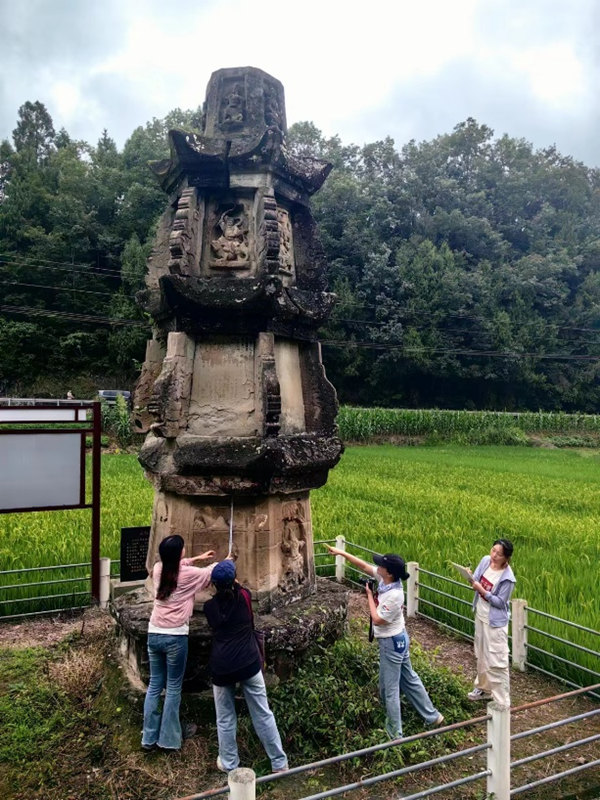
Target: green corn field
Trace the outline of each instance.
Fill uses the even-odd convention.
[[[444,439],[459,436],[473,436],[484,433],[509,434],[516,431],[525,434],[547,433],[576,434],[600,434],[600,415],[568,414],[560,412],[520,412],[468,411],[371,408],[362,408],[342,406],[337,417],[341,439],[351,442],[365,442],[390,436],[415,437],[437,437]]]

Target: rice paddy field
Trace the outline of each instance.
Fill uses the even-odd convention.
[[[597,450],[565,450],[522,447],[486,446],[471,447],[459,446],[399,447],[383,445],[349,447],[324,488],[312,493],[314,540],[330,540],[341,533],[350,541],[379,552],[395,551],[429,571],[457,579],[449,560],[475,567],[497,537],[508,537],[515,545],[513,565],[518,581],[514,597],[525,598],[532,607],[596,630],[600,629],[600,593],[597,589],[600,557],[600,456]],[[89,561],[90,511],[69,511],[0,515],[0,570],[7,570]],[[153,491],[133,455],[103,455],[102,460],[102,555],[119,559],[120,527],[150,524]],[[0,575],[0,616],[18,613],[26,607],[5,600],[18,597],[1,588],[16,583],[15,576]],[[598,637],[582,633],[581,646],[598,651]],[[582,652],[583,662],[594,672],[600,672],[597,657]],[[48,587],[47,592],[69,594],[69,584]],[[571,639],[570,632],[554,624],[552,634]],[[555,642],[555,651],[568,660],[574,655]],[[426,582],[448,592],[448,587],[431,579]],[[32,573],[31,581],[43,580],[44,573]],[[530,621],[544,630],[547,620]],[[441,602],[423,590],[421,597]],[[325,564],[327,560],[320,555],[316,563]],[[460,596],[470,599],[469,589]],[[465,606],[460,613],[471,614]]]

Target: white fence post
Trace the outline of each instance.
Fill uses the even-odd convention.
[[[340,555],[336,555],[335,560],[336,572],[335,576],[337,582],[342,583],[345,578],[345,566],[346,560],[344,556]],[[336,536],[336,548],[342,550],[346,551],[346,538],[342,535]]]
[[[406,599],[407,605],[407,617],[413,617],[418,614],[419,606],[418,575],[419,566],[418,562],[411,561],[407,563],[407,569],[409,576],[407,583],[407,595]]]
[[[256,777],[254,771],[248,768],[237,768],[228,773],[229,794],[230,800],[255,800],[256,796]]]
[[[512,611],[512,667],[518,669],[522,672],[526,671],[527,649],[527,601],[522,599],[514,599],[511,601]]]
[[[487,710],[491,717],[487,724],[487,734],[488,742],[491,746],[487,751],[487,767],[491,773],[487,779],[487,794],[495,800],[510,800],[510,707],[491,702],[487,706]]]
[[[111,562],[110,558],[100,558],[100,578],[99,601],[99,605],[101,609],[105,609],[108,607],[110,596],[110,574]]]

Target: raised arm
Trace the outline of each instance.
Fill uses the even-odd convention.
[[[341,555],[353,565],[370,576],[374,576],[375,570],[375,566],[345,551],[326,544],[325,546],[332,555]]]
[[[209,550],[197,556],[187,559],[190,564],[197,561],[210,559],[214,558],[215,554],[215,550]]]

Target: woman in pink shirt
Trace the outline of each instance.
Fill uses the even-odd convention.
[[[144,705],[142,744],[143,750],[151,750],[157,747],[167,750],[180,750],[183,737],[179,716],[182,684],[186,666],[188,647],[189,619],[192,615],[195,593],[209,585],[214,564],[201,568],[191,566],[196,561],[214,558],[214,551],[207,551],[194,558],[185,558],[184,539],[177,534],[164,538],[158,547],[161,561],[154,565],[153,578],[156,594],[148,629],[148,649],[150,672],[150,679]],[[161,694],[164,688],[165,695],[162,713],[159,707]]]

